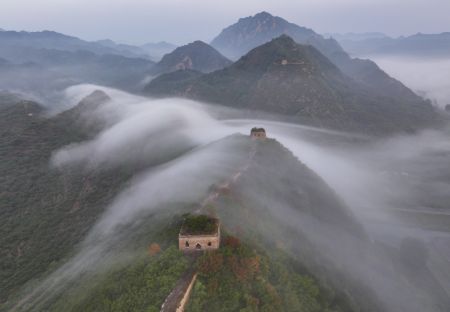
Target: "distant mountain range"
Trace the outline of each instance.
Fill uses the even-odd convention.
[[[339,42],[348,53],[357,56],[384,55],[412,56],[421,57],[431,57],[450,58],[450,32],[447,32],[439,34],[423,34],[419,33],[412,36],[393,38],[387,36],[359,38],[359,39],[354,36],[343,36],[335,35],[332,37],[339,41]]]
[[[157,74],[170,72],[178,70],[195,70],[206,73],[221,69],[232,64],[232,62],[219,53],[219,52],[209,45],[201,41],[195,41],[184,46],[178,47],[172,52],[165,55],[155,66],[152,70],[153,73]]]
[[[176,46],[167,42],[151,43],[145,44],[141,46],[137,46],[117,43],[109,39],[92,42],[83,40],[76,37],[70,36],[52,31],[31,32],[21,31],[0,31],[0,56],[9,59],[14,59],[14,51],[31,48],[34,49],[46,49],[75,52],[78,51],[88,51],[99,55],[108,54],[119,55],[127,57],[144,58],[154,60],[158,60],[165,54],[175,50]]]
[[[32,94],[39,99],[48,100],[54,93],[74,84],[87,83],[100,84],[125,89],[131,91],[139,91],[141,82],[148,74],[154,63],[149,58],[145,51],[137,47],[117,44],[112,41],[89,42],[73,37],[50,31],[36,32],[25,32],[5,31],[0,33],[0,66],[2,73],[0,77],[0,89]]]
[[[142,88],[140,84],[154,65],[152,61],[145,59],[124,57],[120,55],[108,54],[100,55],[87,51],[67,51],[29,48],[15,49],[13,62],[0,61],[0,89],[9,90],[33,94],[39,99],[49,99],[54,93],[62,90],[72,85],[84,83],[95,83],[137,92]]]
[[[420,98],[409,94],[402,98],[392,97],[387,94],[382,94],[350,78],[313,46],[297,44],[292,38],[284,35],[252,50],[231,66],[205,75],[195,71],[179,71],[160,76],[152,81],[145,89],[149,94],[163,96],[181,96],[246,109],[267,111],[290,116],[299,121],[319,126],[347,130],[361,130],[371,133],[377,133],[414,130],[434,123],[437,117],[431,106]]]
[[[332,38],[338,41],[339,42],[342,40],[346,40],[359,41],[369,39],[376,39],[389,37],[386,34],[378,32],[367,32],[365,33],[347,33],[343,34],[337,33],[325,33],[322,35],[326,38]]]
[[[33,32],[28,32],[22,31],[18,32],[14,31],[4,31],[0,33],[0,56],[12,60],[14,57],[14,52],[23,49],[49,49],[75,52],[80,50],[87,51],[100,55],[105,54],[113,54],[131,57],[141,57],[145,56],[145,51],[142,50],[142,53],[137,53],[121,48],[117,48],[121,46],[114,44],[106,45],[104,43],[84,41],[78,38],[51,31]]]
[[[95,42],[105,47],[113,49],[113,50],[118,52],[122,55],[132,57],[146,58],[150,58],[151,60],[151,57],[149,53],[143,49],[137,46],[130,45],[117,43],[109,39],[104,39],[106,40],[100,40]]]

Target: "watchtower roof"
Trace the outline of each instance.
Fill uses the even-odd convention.
[[[260,132],[261,132],[265,133],[265,129],[263,128],[254,127],[251,129],[251,133]]]
[[[219,225],[219,220],[215,218],[204,215],[188,215],[185,219],[179,233],[180,236],[196,236],[211,235],[215,235],[218,233]]]

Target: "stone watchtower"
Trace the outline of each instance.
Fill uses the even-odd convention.
[[[185,219],[179,233],[179,249],[183,251],[192,251],[211,250],[218,249],[220,244],[220,223],[218,219],[203,215],[188,215]]]
[[[259,128],[255,127],[251,129],[251,131],[250,135],[252,139],[265,139],[266,137],[266,133],[264,128]]]

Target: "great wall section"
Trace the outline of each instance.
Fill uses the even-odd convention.
[[[166,298],[161,307],[160,312],[184,312],[196,280],[197,278],[197,273],[192,265],[182,276],[177,282],[177,283],[171,292]],[[200,207],[195,213],[201,213],[208,205],[213,203],[227,190],[235,183],[236,183],[242,174],[244,172],[248,169],[253,160],[257,150],[257,145],[258,141],[265,140],[266,136],[265,130],[262,128],[252,128],[250,135],[251,139],[255,141],[250,150],[247,162],[242,166],[227,180],[226,180],[212,190],[201,203]],[[199,254],[196,250],[185,255],[194,263]]]

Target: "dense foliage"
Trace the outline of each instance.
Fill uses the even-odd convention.
[[[55,268],[59,262],[73,251],[74,246],[82,240],[98,216],[132,173],[127,167],[116,171],[94,171],[88,172],[73,169],[59,170],[50,166],[50,160],[53,152],[67,144],[86,139],[86,135],[70,120],[70,112],[50,119],[42,117],[43,109],[35,103],[23,101],[18,103],[14,101],[10,103],[4,102],[0,106],[0,116],[4,123],[0,130],[0,185],[2,189],[0,199],[0,303],[6,302],[8,297],[31,279],[40,277],[45,272]]]
[[[1,129],[0,180],[2,186],[0,218],[1,267],[0,292],[2,302],[9,301],[2,308],[8,309],[20,296],[24,286],[41,279],[65,262],[74,252],[103,211],[139,168],[130,166],[92,170],[76,167],[57,169],[49,166],[52,153],[63,146],[90,138],[73,120],[80,112],[76,109],[52,118],[42,118],[42,110],[37,104],[29,102],[12,103],[1,107],[1,116],[9,123]],[[272,230],[276,224],[272,217],[260,210],[258,215],[244,208],[255,206],[254,199],[245,199],[232,189],[222,203],[227,206],[217,211],[225,227],[240,226],[247,231],[237,239],[228,237],[219,251],[204,255],[198,262],[200,276],[193,295],[191,309],[204,310],[209,306],[233,312],[240,309],[268,311],[300,306],[307,311],[315,311],[344,306],[335,302],[340,296],[321,288],[316,280],[296,262],[273,244],[261,244],[261,234]],[[54,298],[47,298],[43,304],[48,311],[90,311],[157,310],[183,272],[191,266],[188,259],[181,255],[174,246],[183,220],[183,213],[195,210],[186,203],[173,203],[174,207],[167,207],[156,214],[143,217],[138,228],[114,250],[117,256],[128,255],[127,263],[114,263],[90,276],[84,276],[68,285],[63,285]],[[273,178],[283,174],[285,184],[300,187],[310,195],[306,198],[292,193],[298,207],[325,206],[325,193],[333,210],[318,216],[322,219],[351,224],[346,216],[340,213],[340,207],[327,189],[294,158],[272,140],[268,140],[258,148],[254,161],[263,167],[250,167],[241,181],[251,181],[249,185],[265,186],[265,172]],[[209,226],[204,217],[191,219],[193,228]],[[265,163],[271,159],[281,159],[277,166]],[[251,144],[247,137],[241,137],[242,143],[249,148]],[[286,177],[294,176],[299,180],[292,181]],[[146,167],[152,164],[139,164]],[[208,297],[201,296],[204,291]]]
[[[130,266],[124,269],[116,271],[103,280],[101,284],[92,291],[90,291],[88,297],[84,299],[77,305],[70,307],[70,311],[112,311],[120,312],[125,311],[140,311],[155,312],[160,311],[160,307],[167,296],[171,291],[182,274],[188,267],[190,261],[173,245],[165,250],[158,253],[149,252],[149,255],[137,261]]]
[[[209,217],[205,215],[187,215],[184,221],[182,230],[184,234],[207,234],[214,233],[217,227],[217,220]]]
[[[189,312],[212,311],[280,311],[342,311],[332,301],[329,297],[324,296],[324,292],[312,277],[296,272],[294,266],[288,262],[280,251],[274,250],[271,258],[263,252],[253,249],[248,245],[241,243],[238,238],[229,236],[224,239],[222,248],[213,252],[205,253],[197,262],[199,277],[194,286],[193,292],[187,310]]]

